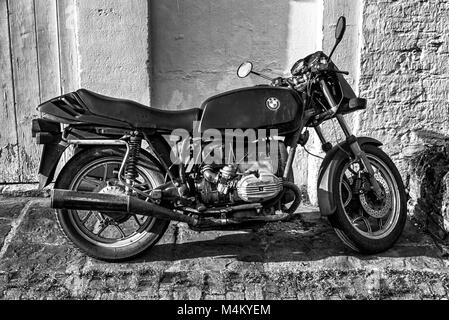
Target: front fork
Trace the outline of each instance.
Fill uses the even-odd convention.
[[[355,137],[344,118],[344,116],[340,114],[336,114],[335,116],[341,127],[343,132],[346,137],[346,140],[354,156],[356,161],[360,161],[363,166],[366,170],[368,172],[371,185],[375,194],[378,199],[382,198],[384,196],[380,185],[376,179],[374,170],[365,152],[361,148],[356,137]],[[337,104],[328,87],[325,81],[321,81],[322,90],[329,104],[336,113],[339,108],[339,104]],[[321,129],[318,125],[315,129],[317,134],[324,146],[328,145],[328,143],[324,137],[322,133]]]
[[[356,137],[352,134],[343,116],[344,115],[337,115],[336,117],[346,137],[348,145],[349,145],[352,152],[355,157],[356,161],[360,161],[363,166],[366,170],[368,172],[371,185],[375,194],[378,199],[381,199],[384,195],[381,188],[379,183],[375,177],[375,173],[373,168],[365,152],[361,148]]]

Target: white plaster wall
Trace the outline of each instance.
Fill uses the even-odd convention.
[[[323,0],[323,35],[322,39],[323,47],[323,51],[329,55],[335,43],[335,30],[337,21],[340,16],[345,16],[347,20],[347,30],[344,38],[337,49],[332,59],[341,70],[349,71],[350,75],[346,77],[348,81],[357,93],[360,76],[360,62],[362,23],[363,19],[362,16],[363,4],[363,0]],[[307,189],[312,204],[317,204],[317,183],[318,173],[322,160],[311,156],[307,157],[308,170]],[[341,142],[344,138],[337,122],[328,122],[322,126],[323,132],[326,138],[335,145],[338,141]],[[313,131],[308,147],[312,153],[323,157],[326,155],[322,151],[321,143]],[[360,112],[345,117],[354,134],[356,134],[360,125]]]
[[[296,60],[316,50],[321,48],[321,27],[322,15],[321,0],[298,0],[294,1],[250,0],[243,1],[237,0],[152,0],[151,5],[151,22],[153,69],[152,84],[153,106],[158,108],[181,109],[201,106],[202,102],[211,96],[228,90],[255,84],[266,83],[266,80],[253,77],[245,80],[237,79],[235,70],[243,61],[250,60],[254,62],[255,68],[271,75],[281,75],[288,71]]]
[[[287,48],[287,66],[286,73],[289,73],[293,64],[298,60],[312,53],[322,49],[323,30],[323,0],[317,0],[301,1],[291,0],[289,3],[288,35]]]

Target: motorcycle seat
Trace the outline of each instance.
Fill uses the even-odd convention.
[[[76,92],[78,96],[92,114],[103,117],[128,123],[136,128],[147,129],[171,130],[178,129],[184,129],[190,132],[193,132],[193,123],[199,120],[201,115],[201,109],[193,109],[177,111],[169,111],[148,107],[133,101],[122,99],[118,99],[101,95],[85,89],[81,89]]]

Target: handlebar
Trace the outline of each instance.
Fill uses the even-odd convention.
[[[272,79],[272,86],[287,86],[296,89],[311,79],[306,75],[307,73],[305,69],[303,74],[289,78],[277,77],[279,78]],[[342,71],[330,66],[330,63],[322,63],[307,69],[313,74],[326,73],[324,72],[332,73],[348,75],[351,74],[347,71]],[[332,116],[331,114],[327,115],[328,114],[323,114],[324,117],[328,116]]]
[[[306,81],[305,80],[298,77],[287,78],[279,77],[272,80],[272,85],[275,86],[288,86],[294,88],[301,84],[302,84]]]

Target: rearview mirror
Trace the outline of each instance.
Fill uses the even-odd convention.
[[[335,38],[339,43],[343,38],[344,37],[346,30],[346,18],[343,16],[341,16],[338,21],[336,28]]]
[[[336,42],[329,56],[328,60],[330,61],[336,49],[342,40],[345,34],[346,30],[346,18],[343,16],[341,16],[338,20],[335,33]]]
[[[238,69],[238,70],[237,74],[239,78],[246,78],[253,70],[253,64],[250,62],[244,62]]]

